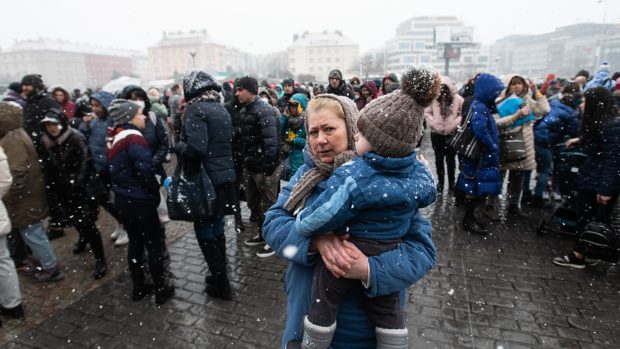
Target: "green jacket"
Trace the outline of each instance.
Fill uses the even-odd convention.
[[[287,116],[280,113],[279,122],[280,137],[282,148],[286,148],[287,144],[290,151],[288,154],[290,161],[291,170],[290,175],[286,180],[290,179],[304,162],[303,154],[303,150],[306,144],[305,116],[305,112],[298,116]]]

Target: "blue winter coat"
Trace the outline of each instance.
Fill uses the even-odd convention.
[[[587,90],[591,88],[599,87],[603,87],[612,92],[614,91],[615,81],[611,80],[611,75],[609,69],[603,68],[605,69],[600,69],[592,79],[585,84],[584,90]]]
[[[577,112],[570,107],[564,104],[557,99],[553,99],[550,103],[551,111],[535,124],[534,128],[535,144],[538,146],[551,147],[562,142],[565,136],[576,137],[579,132],[579,122]]]
[[[295,230],[300,234],[306,236],[320,235],[334,231],[338,233],[348,233],[353,238],[376,240],[399,240],[408,232],[410,221],[420,208],[430,205],[436,199],[436,189],[432,175],[424,165],[416,159],[415,151],[404,158],[385,158],[373,152],[368,152],[362,157],[358,157],[335,170],[327,181],[327,188],[311,205],[307,205],[297,216]]]
[[[153,171],[152,160],[152,156],[147,143],[140,131],[134,126],[130,124],[126,124],[119,127],[122,131],[117,133],[114,137],[113,145],[108,151],[109,168],[112,184],[112,189],[116,195],[150,204],[154,206],[158,206],[160,201],[159,188],[159,184],[156,179]]]
[[[90,151],[94,161],[97,173],[104,173],[104,171],[108,171],[108,165],[106,153],[107,148],[106,141],[108,133],[108,128],[112,128],[114,124],[113,118],[109,117],[107,111],[114,96],[104,91],[99,91],[90,98],[96,100],[104,107],[106,117],[102,118],[93,118],[87,128],[85,123],[80,124],[79,129],[87,138]]]
[[[474,100],[470,108],[473,112],[469,126],[482,148],[481,156],[479,161],[475,161],[465,158],[460,158],[461,173],[459,175],[458,186],[465,193],[477,195],[498,195],[501,191],[499,167],[499,143],[496,122],[490,110],[494,109],[494,102],[504,87],[503,83],[495,76],[488,74],[481,74],[475,82],[474,91]]]
[[[605,135],[597,141],[582,139],[581,145],[583,150],[589,157],[580,169],[580,180],[578,186],[580,190],[607,196],[617,195],[620,191],[620,117],[617,117],[609,122],[605,127]]]
[[[400,291],[403,308],[405,289],[423,277],[434,264],[436,252],[431,235],[431,223],[418,212],[413,216],[410,228],[397,249],[369,258],[370,278],[370,289],[364,289],[360,282],[357,292],[351,292],[344,300],[339,309],[337,320],[338,325],[332,343],[334,349],[346,348],[357,349],[376,348],[375,328],[364,309],[366,297],[374,297]],[[301,340],[303,318],[307,313],[311,299],[312,279],[313,269],[320,256],[316,253],[308,253],[312,239],[298,234],[295,229],[295,216],[284,208],[292,189],[306,172],[315,166],[306,154],[306,161],[281,192],[275,205],[268,210],[263,228],[263,236],[278,255],[290,261],[285,280],[285,289],[287,296],[287,320],[282,342],[282,348],[291,340]],[[306,205],[312,205],[321,193],[329,188],[326,179],[317,185],[306,201]]]

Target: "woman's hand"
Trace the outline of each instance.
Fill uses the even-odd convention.
[[[532,80],[528,80],[529,87],[531,90],[533,95],[535,96],[538,91],[538,89],[536,85]]]
[[[566,141],[565,146],[567,148],[571,148],[579,144],[580,143],[580,139],[578,138],[573,138]]]
[[[344,241],[345,248],[349,251],[349,255],[355,257],[355,259],[351,265],[351,268],[345,273],[344,277],[350,279],[355,279],[367,282],[369,269],[368,257],[361,252],[354,244],[349,242],[350,241]]]
[[[529,116],[530,112],[530,108],[527,105],[520,109],[518,113],[522,114],[520,115],[520,119],[521,118]]]
[[[425,158],[422,154],[418,154],[417,157],[417,159],[421,162],[428,168],[430,164],[428,160],[426,159]]]
[[[344,240],[349,239],[348,235],[341,237],[339,237],[333,234],[327,234],[314,237],[312,241],[311,247],[319,251],[321,257],[325,264],[327,269],[337,278],[345,276],[358,257],[347,248]]]
[[[597,194],[597,201],[598,203],[606,205],[611,199],[611,196],[609,196]]]

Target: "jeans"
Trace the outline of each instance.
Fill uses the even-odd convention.
[[[535,147],[537,168],[537,181],[534,194],[535,196],[542,197],[543,193],[547,188],[549,178],[552,172],[553,154],[552,148],[541,146],[536,145]]]
[[[38,222],[40,223],[33,224],[18,228],[23,239],[26,244],[32,251],[33,256],[40,264],[43,269],[46,270],[50,269],[56,266],[57,260],[51,245],[43,228],[43,222]]]
[[[262,226],[265,217],[265,213],[270,207],[274,205],[277,199],[280,177],[282,167],[279,165],[272,175],[268,176],[262,173],[256,173],[244,168],[244,178],[246,186],[246,201],[251,211],[259,216],[257,223],[259,228],[258,233],[262,238]]]
[[[223,216],[219,216],[212,219],[201,221],[195,222],[194,225],[195,234],[198,241],[212,241],[217,239],[224,235],[224,223]]]
[[[5,308],[13,308],[21,304],[21,296],[18,278],[14,263],[10,256],[9,250],[7,246],[7,236],[0,236],[0,305]]]
[[[431,139],[432,145],[435,155],[435,162],[439,187],[443,189],[444,183],[445,171],[444,160],[447,165],[448,175],[448,185],[451,189],[455,183],[455,161],[456,153],[449,147],[447,143],[449,136],[442,135],[437,133],[431,133]]]

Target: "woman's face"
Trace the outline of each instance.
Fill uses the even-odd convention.
[[[308,140],[312,154],[322,161],[330,164],[334,162],[335,156],[347,150],[348,144],[347,130],[345,120],[340,117],[330,109],[323,108],[308,115]]]
[[[58,104],[64,104],[65,100],[65,94],[61,91],[60,90],[56,90],[54,93],[54,98]]]
[[[514,79],[511,81],[510,88],[510,93],[513,94],[519,95],[523,92],[524,88],[522,81],[519,79]]]

